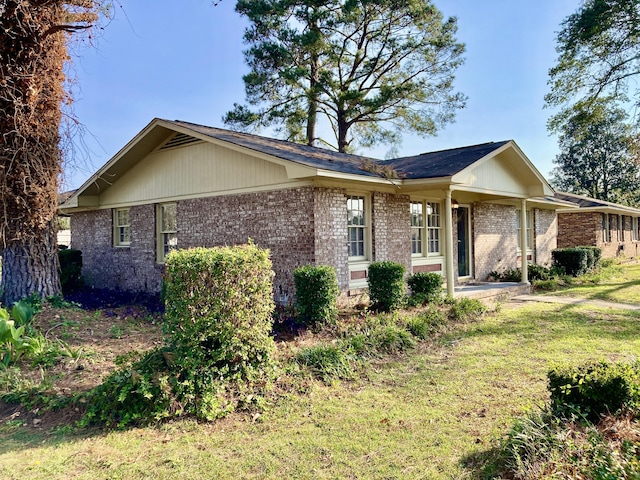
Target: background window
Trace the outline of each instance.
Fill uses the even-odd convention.
[[[163,204],[159,206],[159,210],[160,222],[159,220],[160,231],[158,236],[160,240],[160,261],[164,261],[165,256],[172,250],[177,249],[177,208],[175,203]]]
[[[128,208],[114,209],[114,244],[117,246],[129,246],[130,244],[131,231],[130,220],[130,209]]]
[[[526,214],[526,246],[527,250],[531,249],[533,244],[532,211],[527,209]],[[520,249],[520,243],[521,227],[522,223],[521,216],[522,211],[517,209],[517,231],[518,245],[518,249]]]
[[[423,235],[424,223],[423,206],[422,202],[410,202],[411,224],[411,232],[412,254],[417,255],[421,255],[423,252]]]
[[[441,222],[441,212],[439,203],[427,202],[426,206],[428,238],[428,254],[440,254]]]
[[[347,196],[347,215],[348,237],[348,256],[353,259],[361,258],[365,259],[365,232],[367,227],[366,223],[365,208],[365,198],[362,196]]]
[[[440,255],[440,244],[442,226],[441,223],[441,207],[440,203],[434,202],[418,202],[412,201],[410,204],[411,224],[412,242],[412,255],[419,256]]]

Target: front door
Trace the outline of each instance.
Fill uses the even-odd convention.
[[[457,249],[458,253],[457,257],[458,261],[458,277],[469,277],[471,274],[471,263],[470,240],[471,236],[470,231],[470,222],[469,207],[459,206],[457,210]]]

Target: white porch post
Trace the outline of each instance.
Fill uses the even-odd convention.
[[[454,284],[455,280],[453,254],[454,254],[453,241],[452,212],[452,194],[450,190],[446,190],[445,195],[444,222],[445,235],[446,259],[445,257],[446,270],[447,296],[453,296],[454,292]]]
[[[527,284],[529,283],[528,278],[527,243],[527,203],[526,199],[522,199],[520,221],[520,237],[521,263],[521,282]]]

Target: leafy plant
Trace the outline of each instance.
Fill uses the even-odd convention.
[[[590,362],[575,366],[567,365],[553,367],[548,373],[549,389],[553,407],[559,411],[577,409],[587,415],[590,420],[596,421],[604,414],[617,412],[626,407],[637,413],[640,406],[640,362],[632,363],[618,363],[610,364],[604,361]]]
[[[336,321],[338,312],[337,305],[337,296],[339,292],[336,270],[330,266],[316,266],[308,265],[297,268],[294,272],[294,280],[296,292],[296,314],[307,325],[315,328],[321,325],[332,324]]]
[[[407,283],[411,291],[411,295],[417,303],[422,304],[436,301],[440,299],[442,295],[442,286],[444,279],[439,273],[429,272],[421,272],[408,276]]]
[[[483,303],[478,300],[465,297],[458,298],[452,304],[449,311],[449,315],[453,320],[465,322],[481,317],[487,312],[487,308]]]
[[[297,361],[302,365],[310,367],[312,371],[326,382],[330,382],[334,379],[349,379],[354,377],[354,369],[350,361],[348,354],[342,349],[334,345],[320,345],[316,346],[303,348],[296,356]]]
[[[372,309],[378,311],[386,312],[399,309],[403,304],[405,296],[405,286],[404,279],[405,267],[401,264],[390,261],[384,261],[382,262],[374,262],[370,264],[367,278]]]

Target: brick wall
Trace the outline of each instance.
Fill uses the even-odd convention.
[[[557,248],[558,219],[555,210],[533,209],[534,221],[535,251],[535,258],[537,264],[550,266],[552,262],[552,258],[551,253],[553,249]]]
[[[518,266],[516,254],[518,243],[516,232],[516,207],[484,203],[474,203],[473,208],[474,271],[476,280],[486,281],[489,273],[494,270],[501,271]]]
[[[557,244],[558,248],[565,248],[579,246],[599,246],[602,242],[602,214],[595,212],[585,212],[581,213],[558,213],[558,227]]]
[[[410,198],[406,195],[397,195],[378,192],[373,192],[372,197],[372,247],[373,261],[393,261],[404,265],[407,274],[411,273],[411,235],[409,206]]]
[[[601,247],[604,258],[613,258],[617,256],[637,257],[640,253],[640,244],[632,239],[632,229],[631,217],[624,215],[624,240],[619,239],[617,225],[619,215],[610,215],[611,242],[604,242],[602,226],[603,221],[602,212],[581,212],[579,213],[559,213],[558,218],[558,247],[562,248],[588,245]]]
[[[341,290],[347,290],[349,282],[347,238],[346,191],[342,189],[315,188],[314,193],[314,203],[313,220],[316,234],[314,239],[315,245],[315,265],[331,265],[336,267],[339,286]]]
[[[73,247],[82,251],[83,259],[83,275],[88,284],[100,288],[122,289],[120,290],[159,292],[161,284],[162,265],[158,265],[155,260],[155,210],[153,205],[133,206],[130,211],[131,233],[131,247],[113,247],[112,210],[103,210],[77,213],[73,215],[71,238]]]
[[[276,302],[286,304],[293,300],[294,292],[293,271],[299,266],[314,263],[314,193],[311,187],[213,197],[182,201],[178,205],[178,243],[180,248],[200,246],[208,247],[246,243],[250,237],[259,247],[270,249],[274,272],[274,290]]]

